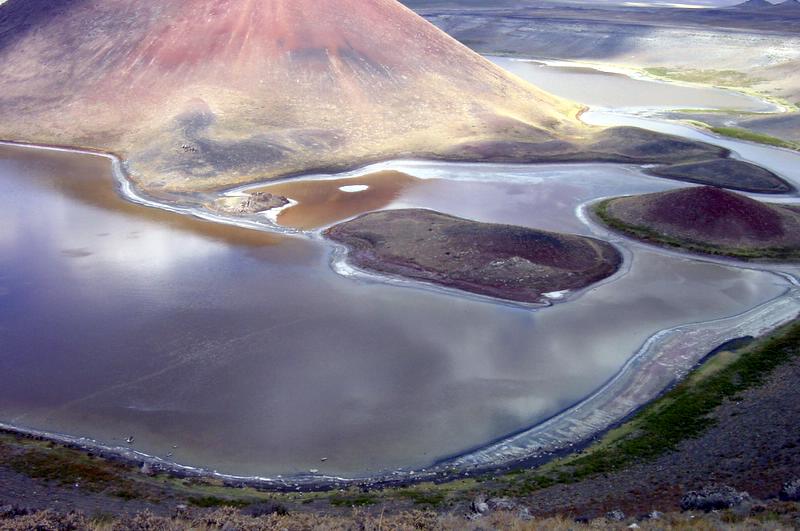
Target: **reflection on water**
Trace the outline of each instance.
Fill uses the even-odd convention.
[[[757,112],[773,111],[773,107],[757,98],[726,90],[709,87],[670,84],[648,79],[635,79],[622,74],[572,66],[552,66],[539,62],[500,57],[488,57],[496,64],[547,91],[575,101],[596,107],[660,109],[669,108],[723,108]]]
[[[252,189],[251,192],[266,192],[291,198],[298,204],[281,212],[276,221],[282,226],[300,229],[313,229],[323,227],[360,214],[383,208],[398,197],[405,190],[425,183],[412,176],[397,171],[380,171],[355,178],[346,179],[304,180],[295,180]]]
[[[535,312],[427,291],[345,279],[331,272],[327,247],[323,243],[218,226],[121,202],[112,195],[105,161],[84,156],[3,148],[0,152],[0,420],[120,444],[131,434],[138,450],[232,473],[271,475],[316,469],[345,476],[401,466],[417,467],[479,445],[554,414],[603,384],[652,333],[673,325],[736,314],[782,293],[783,281],[768,273],[738,270],[636,248],[630,273],[565,304]],[[433,180],[392,191],[388,207],[426,206],[485,220],[583,231],[572,211],[583,199],[625,191],[652,191],[673,185],[615,165],[516,167],[419,164],[404,170]],[[489,172],[503,181],[483,182]]]

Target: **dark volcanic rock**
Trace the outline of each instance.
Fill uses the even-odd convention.
[[[745,492],[740,492],[730,486],[722,485],[708,485],[697,491],[691,491],[685,494],[681,500],[680,506],[682,511],[687,511],[696,510],[708,512],[714,510],[720,510],[734,508],[750,500],[749,494]]]
[[[778,194],[792,192],[794,187],[773,173],[761,167],[745,162],[732,159],[717,159],[700,162],[674,165],[652,169],[649,173],[656,176],[716,186],[753,193],[770,193]]]
[[[612,275],[623,261],[619,252],[609,244],[592,238],[535,230],[521,227],[474,222],[423,209],[410,209],[373,212],[330,228],[324,235],[349,247],[349,261],[357,267],[382,273],[386,273],[460,289],[474,293],[523,302],[542,302],[544,293],[579,289]]]

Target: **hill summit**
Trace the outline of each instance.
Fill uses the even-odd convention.
[[[0,10],[0,138],[48,143],[89,146],[116,152],[128,160],[133,177],[145,188],[190,189],[212,188],[316,169],[342,167],[391,157],[453,155],[453,145],[491,141],[570,141],[584,129],[576,117],[580,107],[542,91],[509,74],[454,40],[394,0],[163,0],[158,2],[119,0],[10,0]]]
[[[771,8],[775,5],[766,0],[746,0],[745,2],[731,6],[732,9],[751,10],[761,10]]]

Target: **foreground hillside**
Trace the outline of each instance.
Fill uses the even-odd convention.
[[[634,524],[646,529],[788,529],[800,525],[800,436],[794,426],[800,413],[800,325],[795,323],[757,342],[738,341],[721,347],[700,370],[624,424],[576,454],[542,466],[436,484],[424,484],[365,491],[358,489],[320,493],[283,493],[224,487],[218,482],[147,474],[119,462],[110,462],[50,443],[0,433],[0,529],[32,529],[43,522],[52,522],[38,529],[112,528],[119,529],[386,529],[484,529],[497,527],[523,529],[582,529],[574,520],[592,521],[591,527],[621,529]],[[707,515],[703,509],[730,507]]]

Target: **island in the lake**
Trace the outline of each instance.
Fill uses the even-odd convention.
[[[766,203],[733,192],[710,186],[702,186],[643,195],[608,199],[597,204],[593,209],[598,218],[610,227],[629,236],[652,243],[708,254],[721,255],[748,260],[758,259],[795,261],[800,260],[800,210],[795,206]]]
[[[289,204],[289,200],[285,197],[266,192],[256,192],[252,193],[219,197],[209,207],[213,210],[227,215],[240,216],[262,213],[270,210],[284,207]]]
[[[402,209],[369,213],[327,229],[324,234],[332,240],[344,244],[349,250],[348,259],[351,264],[361,269],[428,282],[469,292],[519,302],[534,303],[560,297],[562,292],[580,289],[615,274],[622,262],[622,256],[611,244],[588,237],[550,232],[514,226],[476,222],[423,209]]]

